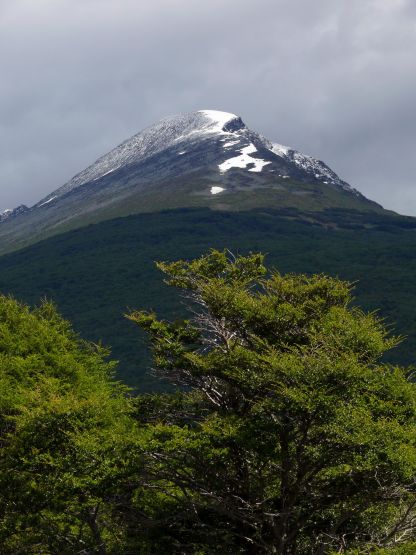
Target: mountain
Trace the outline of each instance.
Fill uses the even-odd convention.
[[[206,207],[216,210],[247,210],[261,207],[296,208],[302,211],[319,211],[329,208],[349,208],[364,212],[381,212],[383,208],[366,198],[339,177],[324,163],[290,148],[270,141],[248,128],[239,117],[231,113],[209,110],[200,111],[166,118],[129,139],[98,160],[30,208],[23,206],[3,212],[0,216],[0,253],[14,250],[52,235],[94,223],[132,214],[188,207]]]
[[[0,223],[8,219],[12,220],[15,217],[29,211],[30,209],[25,205],[21,205],[13,209],[6,209],[1,212],[0,213]]]
[[[416,219],[400,216],[367,199],[339,177],[324,163],[288,147],[270,141],[250,129],[234,114],[206,110],[167,118],[139,133],[104,156],[32,207],[22,206],[0,213],[0,291],[33,305],[45,297],[55,301],[61,313],[72,322],[82,337],[111,346],[114,357],[120,361],[118,376],[141,391],[159,390],[163,387],[149,372],[149,353],[143,337],[139,340],[137,329],[122,315],[131,308],[155,310],[165,318],[178,318],[185,312],[180,297],[163,283],[153,261],[195,257],[211,248],[225,248],[243,254],[253,251],[266,252],[268,266],[287,272],[324,272],[356,283],[357,302],[368,310],[378,310],[390,326],[409,338],[390,354],[389,362],[408,364],[414,362],[416,291]]]

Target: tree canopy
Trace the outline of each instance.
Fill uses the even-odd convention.
[[[158,454],[153,456],[162,489],[176,503],[178,518],[171,520],[172,533],[184,553],[275,553],[281,555],[340,552],[358,548],[362,554],[368,546],[391,548],[414,537],[415,512],[414,481],[416,467],[415,434],[415,387],[405,370],[381,363],[382,354],[400,341],[390,335],[376,314],[366,314],[351,305],[351,284],[321,275],[280,275],[277,271],[267,272],[261,255],[233,256],[225,252],[213,251],[191,262],[159,263],[159,267],[167,276],[167,283],[183,290],[192,315],[188,321],[169,323],[148,312],[133,312],[129,317],[150,333],[158,374],[191,390],[182,396],[189,402],[186,419],[183,410],[162,415],[157,402],[154,407],[160,427],[155,435],[159,439]]]
[[[127,444],[129,435],[127,401],[124,388],[114,382],[112,376],[114,364],[106,361],[107,352],[100,347],[81,341],[72,330],[69,324],[59,316],[54,306],[47,302],[33,310],[8,297],[0,297],[0,550],[2,554],[104,553],[104,544],[116,545],[123,529],[113,516],[108,503],[117,480],[123,472],[123,461],[117,458],[121,454],[120,443]]]
[[[132,311],[126,316],[148,333],[154,354],[153,367],[158,376],[177,387],[172,393],[134,396],[113,378],[115,365],[101,346],[82,341],[48,301],[33,309],[8,297],[0,296],[0,550],[2,555],[110,554],[166,554],[195,555],[232,554],[321,555],[346,554],[409,555],[416,550],[415,444],[416,391],[410,370],[384,364],[382,355],[399,343],[376,314],[367,314],[352,304],[351,284],[323,275],[285,275],[265,269],[263,255],[234,256],[227,251],[211,251],[196,260],[157,264],[169,285],[180,289],[190,318],[170,322],[149,311]]]

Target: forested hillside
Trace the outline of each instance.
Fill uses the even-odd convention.
[[[33,310],[10,298],[0,296],[0,547],[1,555],[75,555],[154,555],[319,555],[412,555],[416,544],[415,452],[416,388],[409,369],[381,364],[381,355],[399,342],[378,317],[351,305],[351,284],[322,275],[283,275],[265,268],[262,255],[236,256],[214,250],[195,260],[158,264],[169,285],[179,288],[189,304],[185,320],[170,322],[147,310],[130,311],[127,318],[146,332],[152,345],[154,367],[174,386],[186,386],[174,393],[133,396],[112,378],[113,364],[106,362],[103,350],[79,339],[50,303]]]
[[[70,319],[83,337],[111,346],[115,358],[120,360],[119,376],[141,391],[161,389],[162,385],[148,376],[149,361],[144,338],[138,340],[132,325],[123,316],[129,309],[138,307],[151,308],[166,316],[179,317],[184,311],[183,303],[163,283],[154,265],[154,260],[170,260],[195,257],[212,247],[221,248],[226,247],[236,253],[264,251],[268,265],[282,272],[322,272],[356,282],[357,302],[368,310],[379,310],[388,325],[408,338],[388,355],[389,360],[407,364],[414,362],[413,346],[416,342],[415,290],[416,274],[416,224],[412,218],[337,210],[328,210],[317,213],[299,213],[294,210],[255,210],[244,212],[214,212],[207,209],[186,209],[120,218],[67,233],[44,241],[24,250],[0,258],[0,290],[35,305],[43,297],[54,300],[65,317]]]

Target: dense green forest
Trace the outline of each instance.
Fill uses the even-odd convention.
[[[226,251],[212,251],[194,260],[157,264],[169,285],[179,289],[188,306],[187,318],[168,322],[149,310],[130,310],[126,318],[147,334],[152,345],[153,363],[159,374],[180,389],[175,392],[134,396],[114,378],[114,365],[101,347],[81,340],[48,301],[33,309],[4,295],[0,297],[0,541],[2,555],[26,554],[31,555],[228,554],[325,555],[346,554],[411,555],[416,549],[416,503],[414,479],[416,468],[416,389],[411,370],[381,363],[383,353],[400,342],[376,315],[366,313],[351,303],[351,284],[325,275],[287,274],[266,270],[262,255],[235,256]]]
[[[0,257],[0,291],[34,305],[43,297],[54,300],[62,314],[71,321],[84,338],[111,346],[114,358],[120,360],[119,377],[140,391],[161,390],[163,383],[151,377],[147,369],[150,363],[144,335],[137,336],[133,327],[123,316],[129,309],[138,307],[153,308],[167,318],[183,314],[185,309],[180,299],[161,282],[154,264],[154,260],[171,260],[196,257],[211,247],[221,248],[228,247],[233,253],[264,252],[269,266],[284,272],[322,272],[355,282],[357,302],[367,310],[378,310],[399,333],[409,338],[387,355],[387,360],[407,364],[414,362],[413,346],[416,341],[415,291],[416,273],[416,225],[414,219],[390,215],[339,210],[326,210],[316,214],[299,213],[294,210],[255,210],[243,212],[224,212],[205,209],[185,209],[126,217],[93,225],[49,239],[24,250]]]

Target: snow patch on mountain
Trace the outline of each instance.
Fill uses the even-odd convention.
[[[262,159],[251,157],[253,156],[249,156],[258,150],[257,149],[254,144],[250,143],[249,145],[245,147],[240,150],[241,154],[238,156],[229,159],[218,165],[219,169],[223,173],[234,167],[241,168],[247,168],[248,165],[255,165],[247,171],[256,172],[261,172],[263,167],[271,163],[270,161],[266,161]]]
[[[18,216],[30,210],[26,205],[19,205],[19,206],[13,209],[9,209],[3,210],[0,214],[0,223]]]
[[[216,186],[212,186],[210,190],[210,191],[212,195],[216,195],[216,194],[220,193],[225,190],[223,187]]]
[[[238,117],[234,114],[226,112],[219,111],[213,110],[199,110],[198,113],[203,114],[207,118],[213,123],[207,127],[206,131],[211,132],[222,134],[232,134],[232,133],[224,131],[224,126],[232,120]]]
[[[11,215],[12,211],[12,209],[5,209],[0,212],[0,222],[4,221]]]
[[[187,153],[186,160],[193,164],[192,152],[206,150],[222,174],[233,168],[244,168],[251,172],[261,172],[266,165],[272,165],[267,169],[274,170],[286,179],[290,171],[281,161],[287,162],[297,174],[302,173],[301,180],[310,177],[313,181],[317,180],[329,185],[336,185],[355,194],[359,194],[340,178],[322,162],[281,144],[272,143],[262,136],[247,128],[239,116],[229,112],[203,109],[195,112],[168,117],[147,128],[125,141],[78,174],[61,187],[39,201],[35,208],[45,205],[88,183],[99,190],[102,186],[101,179],[112,173],[114,182],[118,183],[118,172],[129,166],[139,165],[151,158],[166,152],[177,159]],[[265,148],[276,155],[276,160],[266,155],[267,160],[263,159],[260,154],[253,156],[256,151],[264,152]],[[109,186],[106,179],[103,186]],[[5,213],[1,218],[10,217]],[[221,151],[226,154],[223,158]],[[125,175],[130,171],[126,169]]]
[[[38,207],[40,207],[50,203],[51,202],[58,197],[55,196],[57,195],[53,196],[49,198],[45,201],[40,204],[38,204]]]
[[[333,171],[323,162],[314,158],[311,156],[303,154],[289,147],[287,147],[277,143],[273,143],[270,150],[283,158],[287,161],[293,163],[307,174],[316,179],[324,183],[338,186],[345,190],[353,193],[357,195],[361,195],[357,190],[352,188],[349,184],[339,178],[337,174]]]
[[[210,135],[216,135],[237,136],[238,129],[247,129],[236,114],[214,110],[198,110],[200,111],[168,117],[145,129],[122,143],[107,154],[97,160],[83,171],[76,175],[68,182],[53,193],[55,196],[59,197],[86,183],[96,181],[120,168],[134,163],[141,162],[167,149],[185,142],[192,142]],[[234,130],[225,130],[224,127],[232,122],[236,121]],[[49,200],[49,196],[41,200],[37,206]]]
[[[241,141],[238,139],[236,140],[230,141],[223,144],[223,148],[230,148],[230,147],[235,145],[239,143]]]
[[[113,168],[106,172],[100,177],[102,177],[109,174],[113,172],[121,166],[119,166],[114,168]]]
[[[290,150],[292,150],[291,148],[277,143],[272,143],[272,147],[270,150],[276,154],[284,158],[285,158]]]

